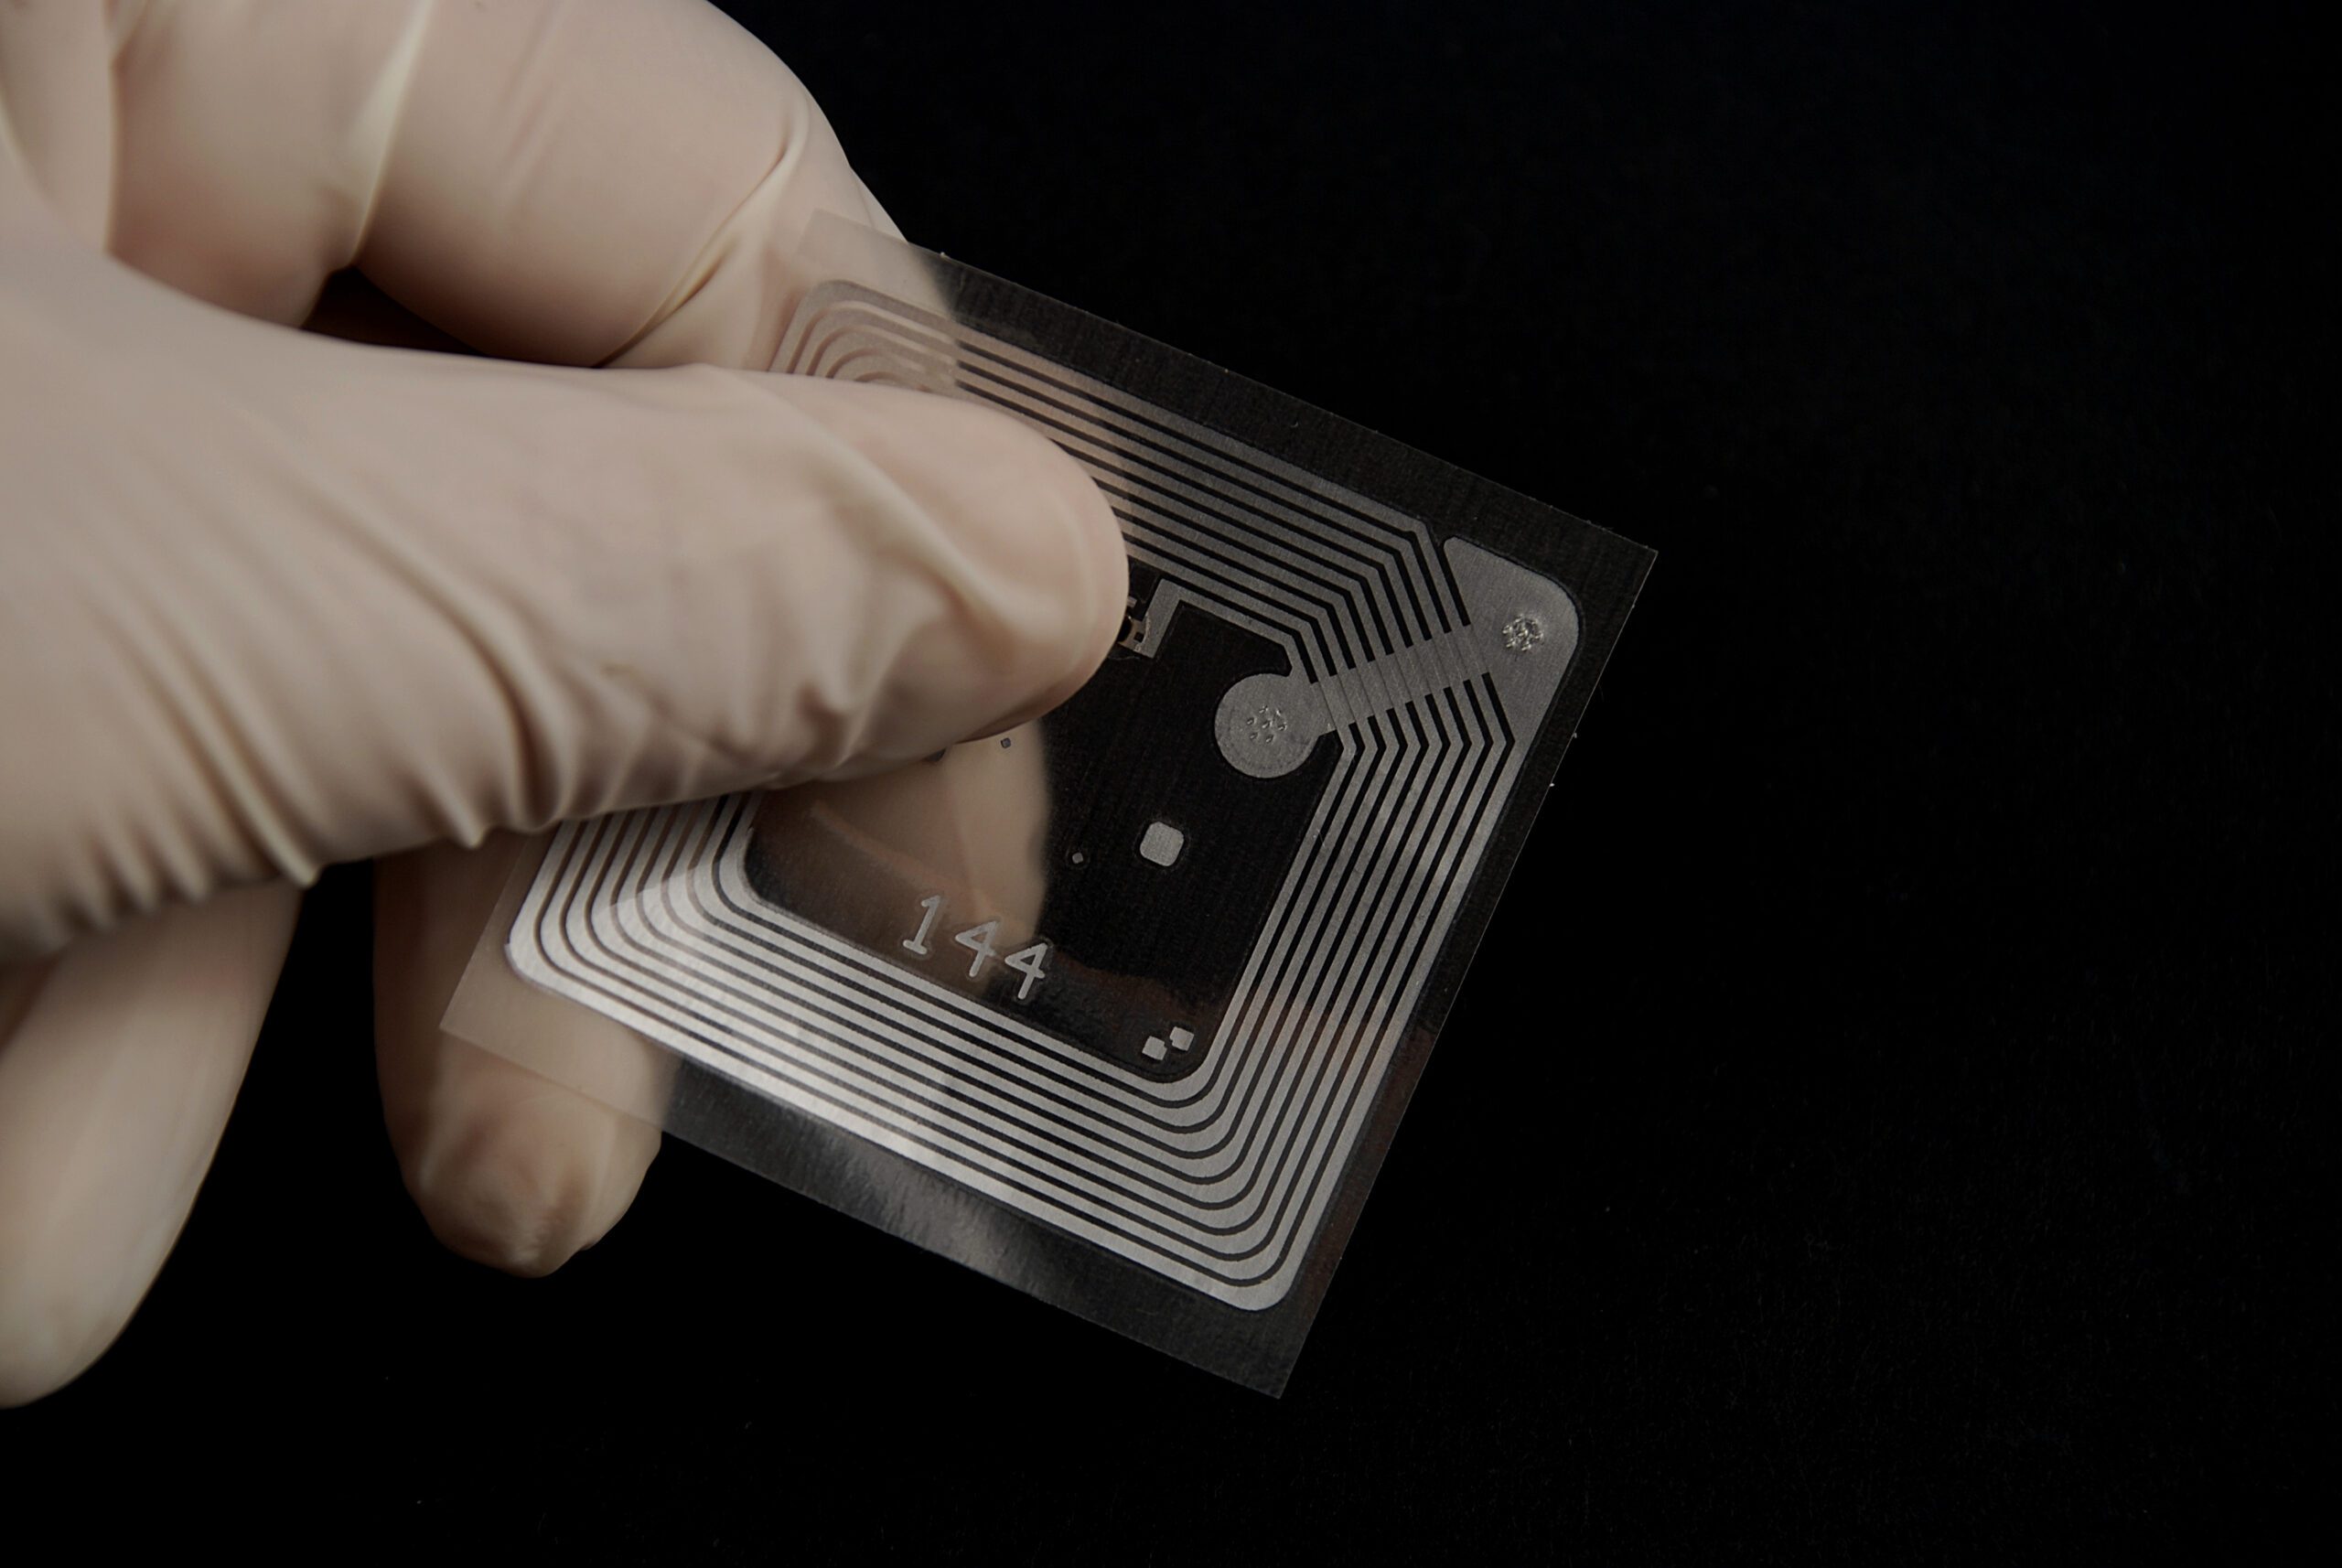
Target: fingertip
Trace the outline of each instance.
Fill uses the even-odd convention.
[[[101,1357],[131,1320],[187,1219],[233,1102],[292,930],[298,894],[281,885],[242,889],[199,907],[179,907],[76,945],[41,970],[27,995],[22,970],[0,985],[0,1407],[28,1403],[70,1383]]]
[[[855,176],[853,183],[865,208],[865,214],[871,225],[897,240],[905,239],[903,232],[865,182]]]
[[[1053,537],[1044,549],[1062,567],[1052,574],[1064,607],[1055,654],[1060,668],[1036,693],[996,725],[1000,729],[1028,722],[1061,703],[1090,678],[1120,635],[1129,597],[1128,560],[1120,524],[1104,492],[1071,456],[1028,426],[1009,423],[1025,438],[1034,495],[1047,501],[1032,510],[1037,527],[1045,520]]]
[[[438,1047],[443,1091],[395,1121],[392,1130],[406,1186],[435,1238],[461,1257],[525,1278],[548,1275],[604,1237],[628,1209],[659,1147],[660,1131],[458,1040],[443,1036]]]
[[[465,984],[485,983],[484,1005],[498,1023],[498,1049],[533,1051],[527,1059],[564,1076],[559,1082],[440,1026],[486,929],[500,929],[511,917],[496,911],[514,869],[530,851],[522,841],[500,834],[477,851],[442,845],[383,860],[376,868],[376,1049],[385,1124],[405,1183],[432,1232],[458,1256],[531,1278],[550,1273],[605,1235],[626,1212],[661,1144],[654,1107],[663,1103],[664,1058],[645,1042],[611,1023],[529,986],[500,963]]]
[[[772,375],[759,384],[811,419],[837,446],[834,458],[800,467],[799,483],[830,499],[819,527],[801,528],[791,543],[790,570],[810,582],[806,563],[820,560],[826,596],[800,605],[797,630],[836,628],[809,666],[809,708],[852,718],[807,747],[801,767],[778,775],[783,782],[862,772],[913,760],[968,736],[1014,726],[1061,703],[1093,672],[1117,634],[1128,593],[1123,544],[1109,500],[1078,462],[1031,425],[982,403],[886,384]]]
[[[14,1310],[0,1319],[0,1410],[19,1408],[40,1400],[75,1380],[102,1355],[127,1325],[129,1313],[91,1315],[73,1304],[62,1304],[57,1311],[40,1315]]]

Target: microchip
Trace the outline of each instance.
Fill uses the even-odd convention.
[[[1280,1389],[1466,962],[1649,563],[1640,547],[1068,307],[900,243],[836,224],[816,232],[830,264],[794,307],[777,369],[904,383],[993,404],[1035,424],[1088,467],[1122,520],[1133,567],[1123,637],[1090,682],[1043,720],[876,779],[640,812],[563,829],[537,870],[504,950],[521,975],[623,1022],[692,1064],[667,1120],[806,1192],[1228,1376]]]

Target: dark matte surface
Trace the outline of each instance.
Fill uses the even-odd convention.
[[[1661,556],[1281,1404],[1216,1382],[677,1147],[611,1240],[550,1283],[507,1282],[438,1253],[402,1196],[371,1087],[362,878],[330,877],[312,910],[220,1163],[174,1261],[117,1350],[69,1392],[0,1422],[13,1528],[91,1478],[116,1501],[63,1520],[88,1548],[132,1527],[233,1545],[322,1504],[349,1541],[665,1559],[975,1554],[1192,1563],[1410,1552],[1431,1559],[1999,1556],[2206,1538],[2240,1552],[2312,1494],[2335,1407],[2304,1272],[2330,1236],[2333,703],[2324,587],[2304,555],[2330,527],[2331,486],[2290,472],[2315,394],[2302,342],[2329,311],[2332,221],[2305,11],[2045,23],[2035,7],[1617,6],[1191,7],[1141,38],[1103,34],[1095,6],[975,7],[958,19],[811,3],[770,27],[912,237],[1234,368],[1657,546]]]

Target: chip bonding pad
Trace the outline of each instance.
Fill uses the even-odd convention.
[[[1094,680],[1046,719],[880,779],[651,811],[564,827],[505,908],[449,1013],[450,1030],[515,1057],[513,1026],[481,993],[518,975],[619,1022],[682,1059],[655,1079],[654,1119],[822,1200],[1228,1377],[1280,1390],[1446,1006],[1650,561],[1639,546],[1077,311],[865,230],[825,220],[806,243],[807,288],[789,321],[777,370],[909,385],[990,404],[1033,423],[1086,467],[1121,517],[1132,566],[1125,632]],[[537,1048],[528,1065],[583,1082]]]

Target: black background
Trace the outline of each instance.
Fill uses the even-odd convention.
[[[2310,337],[2327,312],[2333,180],[2315,152],[2308,11],[2057,18],[2035,6],[1194,6],[1101,23],[1110,7],[796,5],[750,18],[821,97],[865,177],[911,237],[1219,362],[1654,545],[1660,555],[1282,1403],[1220,1384],[674,1145],[617,1232],[549,1283],[510,1282],[439,1252],[403,1196],[371,1089],[363,873],[334,874],[316,897],[218,1168],[168,1268],[119,1347],[77,1386],[0,1423],[17,1529],[68,1481],[100,1481],[119,1501],[74,1523],[89,1546],[144,1525],[230,1544],[318,1516],[319,1539],[640,1558],[907,1555],[1202,1563],[1350,1557],[1967,1557],[2255,1539],[2304,1502],[2335,1406],[2303,1276],[2329,1210],[2334,863],[2311,828],[2330,813],[2334,692],[2307,547],[2329,528],[2331,490],[2281,466],[2309,433]]]

